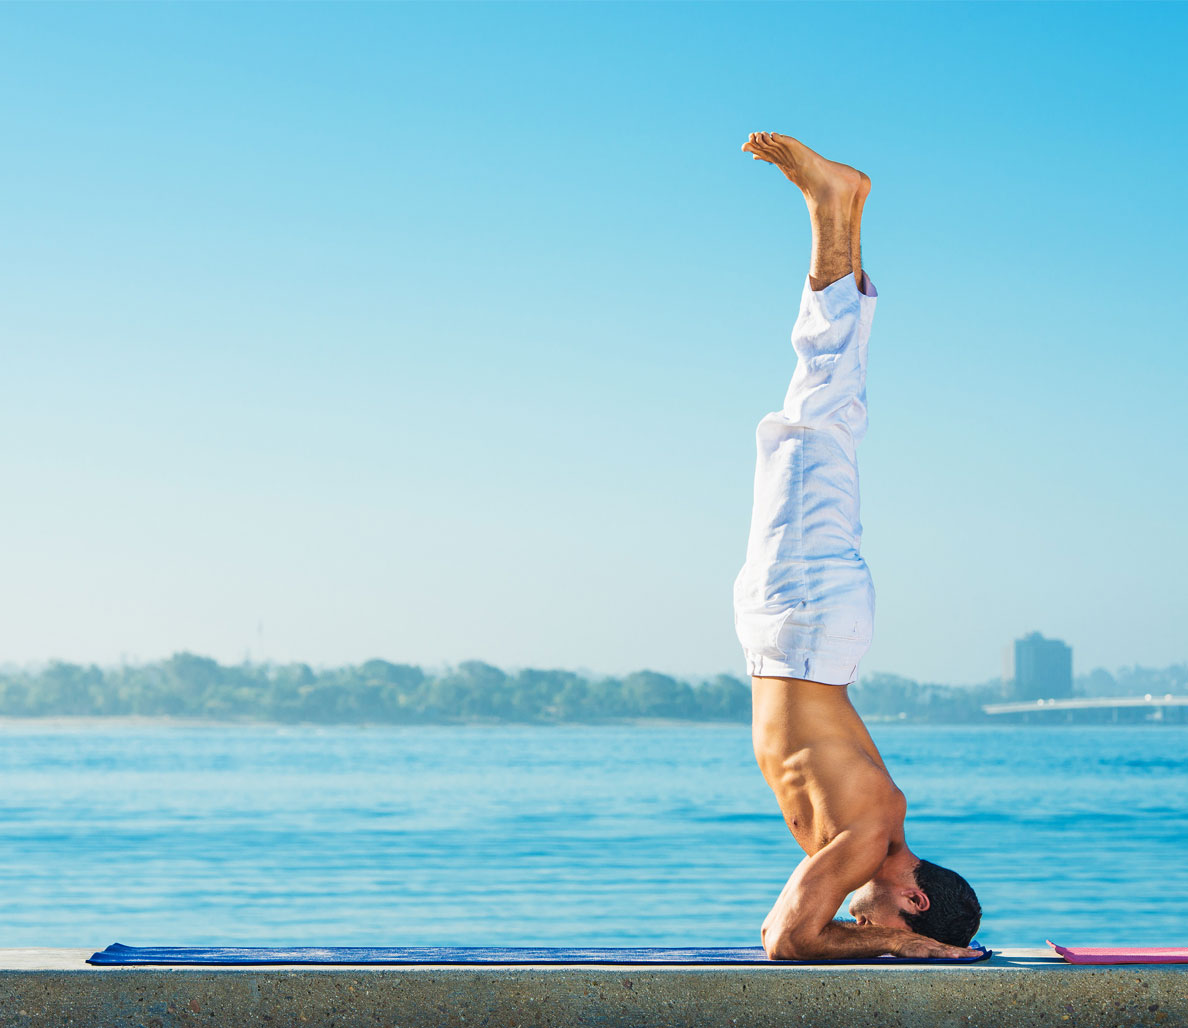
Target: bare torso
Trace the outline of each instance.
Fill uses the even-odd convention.
[[[780,678],[753,678],[753,739],[757,760],[778,801],[786,823],[803,850],[811,856],[830,843],[842,831],[855,824],[877,821],[887,826],[891,849],[903,844],[904,797],[890,777],[875,744],[848,697],[846,688]]]
[[[854,928],[830,922],[846,894],[868,880],[885,863],[912,857],[904,839],[905,798],[891,779],[875,745],[847,695],[846,688],[794,679],[753,677],[753,738],[758,762],[777,799],[787,825],[806,854],[788,880],[760,929],[768,956],[817,956],[874,955],[888,951],[925,954],[945,949],[932,940],[922,940],[901,929]]]

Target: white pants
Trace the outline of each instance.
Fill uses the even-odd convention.
[[[868,340],[878,293],[864,271],[861,291],[852,273],[819,291],[813,291],[806,275],[799,313],[791,338],[798,361],[781,410],[767,414],[758,424],[753,513],[745,562],[734,583],[734,619],[750,675],[796,678],[843,686],[856,681],[859,662],[871,643],[875,602],[871,574],[860,553],[859,484],[855,450],[867,427],[865,384]]]

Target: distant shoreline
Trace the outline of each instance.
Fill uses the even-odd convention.
[[[168,715],[37,715],[21,717],[0,716],[0,732],[29,728],[73,728],[138,727],[162,729],[199,728],[374,729],[390,728],[411,729],[486,727],[516,728],[621,727],[650,727],[673,728],[709,727],[748,728],[748,724],[741,721],[652,717],[630,717],[585,721],[512,721],[500,719],[404,723],[379,721],[365,722],[301,722],[246,719],[230,720],[179,717]],[[1186,723],[1173,721],[1109,722],[1029,721],[1005,720],[996,723],[940,722],[873,716],[866,719],[869,723],[880,726],[918,726],[955,729],[1046,728],[1082,729],[1088,727],[1113,728],[1155,727],[1184,728]]]
[[[261,719],[217,719],[163,715],[58,715],[0,716],[0,729],[34,724],[53,727],[87,726],[101,724],[154,727],[236,727],[321,728],[424,728],[486,726],[514,727],[631,726],[720,726],[743,727],[745,722],[725,719],[687,719],[656,717],[629,717],[582,721],[516,721],[501,719],[473,719],[452,721],[393,722],[389,721],[329,722],[305,721],[277,721]]]
[[[438,671],[378,659],[317,671],[305,664],[225,666],[199,654],[180,652],[160,662],[106,669],[54,661],[39,669],[0,669],[0,718],[11,733],[29,717],[47,725],[86,727],[110,719],[111,726],[170,729],[176,726],[284,725],[390,725],[402,727],[461,724],[671,726],[731,723],[749,725],[752,717],[752,683],[725,673],[702,679],[682,680],[646,669],[615,677],[592,677],[561,669],[518,668],[513,673],[474,659]],[[1100,670],[1076,680],[1072,706],[1023,696],[997,679],[969,687],[927,683],[879,672],[858,679],[850,695],[855,708],[870,724],[988,724],[1003,716],[1017,723],[1058,717],[1072,724],[1135,723],[1149,715],[1188,725],[1188,663],[1160,669],[1131,668],[1117,677]],[[1166,711],[1150,697],[1168,698]]]

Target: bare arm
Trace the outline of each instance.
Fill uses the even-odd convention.
[[[844,921],[832,921],[823,927],[816,937],[802,942],[796,956],[783,959],[843,959],[849,957],[873,957],[888,953],[905,957],[928,958],[955,958],[973,956],[976,950],[946,945],[908,930],[867,925]]]
[[[875,823],[847,828],[823,849],[802,861],[789,879],[764,924],[761,936],[765,951],[770,959],[831,959],[853,957],[874,957],[887,953],[917,957],[957,957],[974,955],[969,948],[948,946],[907,930],[832,920],[845,895],[871,878],[887,854],[888,836],[884,825]]]

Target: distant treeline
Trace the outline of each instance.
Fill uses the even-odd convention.
[[[750,713],[750,684],[723,674],[696,686],[649,670],[618,677],[587,678],[571,671],[526,669],[510,674],[481,661],[467,661],[435,675],[417,666],[378,660],[327,670],[315,670],[305,664],[274,665],[248,663],[226,666],[204,656],[180,653],[160,662],[111,669],[55,662],[42,669],[0,672],[0,716],[96,715],[138,715],[291,722],[412,724],[490,720],[517,722],[567,722],[644,717],[744,721]]]
[[[305,664],[220,664],[211,658],[182,652],[159,662],[114,668],[53,662],[42,668],[0,670],[0,717],[140,715],[242,721],[421,724],[490,721],[533,723],[590,722],[647,717],[746,722],[750,716],[750,687],[747,681],[724,674],[694,684],[646,669],[619,677],[587,677],[571,671],[524,669],[511,674],[481,661],[467,661],[438,673],[378,659],[333,669],[315,670]],[[1003,686],[997,679],[975,687],[922,683],[891,674],[872,673],[850,687],[851,698],[863,717],[933,723],[984,723],[992,720],[980,706],[1003,699]],[[1078,695],[1183,694],[1188,688],[1188,664],[1159,669],[1128,668],[1114,675],[1100,669],[1075,680]],[[1102,720],[1098,712],[1082,712],[1077,720]]]

